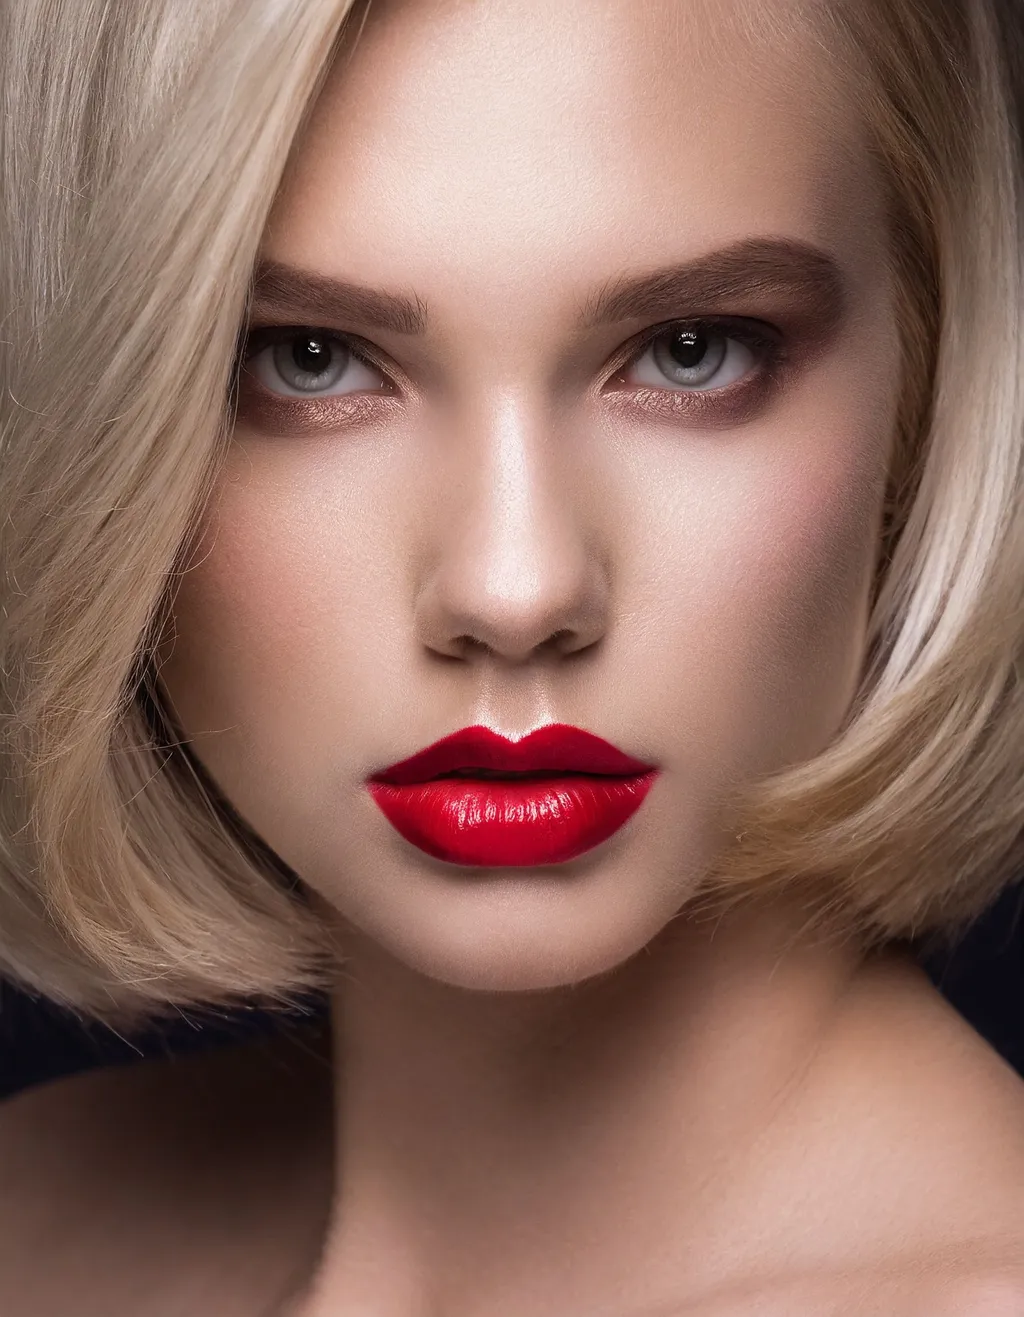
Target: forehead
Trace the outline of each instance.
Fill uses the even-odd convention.
[[[877,259],[880,207],[860,124],[840,93],[839,65],[814,29],[812,0],[455,0],[372,0],[358,39],[343,50],[294,156],[269,227],[264,254],[342,275],[358,271],[362,282],[436,284],[449,272],[473,283],[520,285],[527,266],[534,283],[565,281],[568,260],[580,276],[681,257],[756,234],[791,235],[845,250],[849,265]]]

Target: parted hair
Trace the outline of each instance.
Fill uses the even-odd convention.
[[[300,882],[241,821],[178,739],[164,711],[155,655],[173,591],[229,441],[236,352],[262,233],[292,148],[342,41],[366,6],[340,0],[3,0],[0,20],[0,974],[85,1014],[121,1025],[201,1003],[286,1003],[329,982],[331,948]],[[1006,53],[1015,20],[996,0],[808,0],[822,56],[862,116],[886,195],[904,374],[863,672],[843,728],[819,756],[754,785],[735,801],[732,838],[701,891],[717,907],[783,889],[806,892],[809,917],[872,942],[957,929],[980,912],[1024,863],[1024,210],[1014,74]]]

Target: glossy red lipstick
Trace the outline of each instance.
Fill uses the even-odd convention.
[[[465,728],[372,776],[366,783],[376,804],[401,836],[433,857],[461,865],[495,867],[550,865],[567,861],[600,844],[618,830],[639,808],[658,773],[655,767],[624,754],[607,741],[572,726],[551,723],[514,742],[481,725]]]

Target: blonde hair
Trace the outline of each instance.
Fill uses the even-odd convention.
[[[330,960],[322,929],[294,877],[254,838],[167,729],[152,660],[170,597],[228,441],[231,375],[257,249],[288,155],[351,19],[352,0],[82,0],[56,8],[46,0],[8,0],[0,12],[0,83],[6,96],[0,141],[0,607],[0,971],[72,1008],[117,1024],[196,1003],[283,1002],[327,982]],[[875,151],[889,186],[906,380],[864,677],[843,732],[821,756],[757,787],[737,818],[736,841],[705,890],[726,903],[780,886],[804,888],[820,914],[882,940],[957,923],[986,905],[1018,864],[1024,815],[1024,697],[1020,681],[1024,546],[1020,168],[991,0],[865,0],[822,16],[829,61],[850,54],[843,76],[867,113]]]

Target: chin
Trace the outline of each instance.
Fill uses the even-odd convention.
[[[359,931],[390,957],[419,974],[453,987],[486,992],[530,992],[568,987],[611,972],[640,952],[659,934],[678,909],[679,899],[667,906],[650,892],[646,899],[634,889],[609,891],[604,884],[574,883],[519,871],[512,877],[493,876],[429,899],[403,901],[400,917],[384,920],[380,909],[371,924],[360,920]]]

